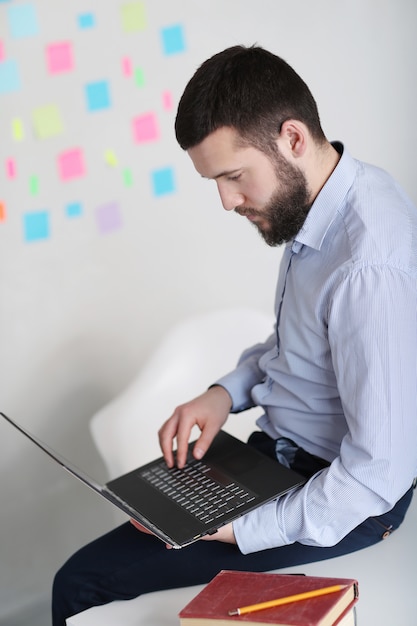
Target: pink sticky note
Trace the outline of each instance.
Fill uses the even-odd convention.
[[[133,72],[132,63],[130,58],[125,56],[122,60],[122,64],[123,74],[127,77],[128,77],[132,76]]]
[[[76,148],[71,150],[66,151],[58,155],[58,167],[61,179],[67,181],[85,175],[85,170],[83,153],[81,149]]]
[[[163,92],[162,96],[163,104],[164,109],[168,111],[172,110],[173,105],[173,101],[171,92],[167,90],[168,91]]]
[[[133,132],[135,141],[138,143],[153,141],[157,140],[159,137],[159,131],[156,116],[154,113],[149,113],[137,117],[133,119]]]
[[[0,62],[4,61],[5,57],[5,53],[4,46],[3,42],[0,39]]]
[[[16,166],[14,158],[10,158],[6,160],[6,174],[9,179],[14,179],[16,176]]]
[[[73,62],[73,54],[71,42],[58,42],[47,46],[46,49],[47,64],[48,70],[51,74],[56,74],[73,70],[74,65]]]

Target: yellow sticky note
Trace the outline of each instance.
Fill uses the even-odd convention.
[[[12,121],[12,132],[13,138],[17,141],[22,141],[24,138],[24,130],[22,121],[18,118],[14,118]]]
[[[136,1],[134,2],[129,2],[121,6],[121,15],[122,27],[125,32],[135,32],[144,30],[146,27],[145,3],[141,1]]]
[[[33,121],[35,133],[39,139],[43,139],[61,134],[63,131],[62,121],[60,111],[56,105],[48,105],[46,106],[40,107],[34,110],[33,115]]]
[[[115,154],[112,150],[106,150],[105,155],[105,160],[107,164],[113,167],[116,167],[118,164],[118,160]]]

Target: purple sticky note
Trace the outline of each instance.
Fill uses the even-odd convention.
[[[113,231],[118,230],[122,227],[122,218],[119,205],[115,202],[114,202],[99,206],[96,209],[96,217],[98,228],[100,233],[105,234],[109,233]]]

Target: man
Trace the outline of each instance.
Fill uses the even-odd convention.
[[[417,269],[417,211],[389,174],[353,159],[341,143],[330,144],[323,134],[315,101],[302,79],[281,59],[260,48],[234,47],[223,51],[202,64],[187,86],[178,107],[176,135],[200,175],[216,182],[223,207],[248,218],[270,246],[286,243],[276,291],[276,331],[265,343],[246,350],[235,369],[195,399],[177,408],[160,430],[160,444],[168,466],[173,466],[173,441],[178,447],[177,465],[183,466],[191,428],[197,424],[201,432],[193,453],[201,458],[229,415],[259,404],[265,410],[250,443],[310,478],[305,485],[221,528],[216,534],[179,551],[168,551],[159,540],[128,523],[99,539],[75,554],[56,576],[54,590],[54,626],[62,626],[65,617],[93,605],[157,590],[206,582],[221,569],[267,570],[320,560],[350,552],[378,542],[400,525],[412,497],[412,485],[417,467],[416,377],[417,373],[416,273]]]

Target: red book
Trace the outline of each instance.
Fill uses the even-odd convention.
[[[280,626],[327,626],[355,624],[354,612],[352,608],[358,598],[358,584],[356,580],[350,579],[233,571],[223,570],[192,600],[183,608],[179,615],[181,626],[230,626],[234,623],[243,623],[247,626],[256,626],[274,624]],[[295,601],[277,606],[255,610],[239,615],[229,615],[240,608],[334,586],[339,584],[343,589],[323,595]]]

